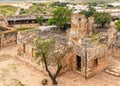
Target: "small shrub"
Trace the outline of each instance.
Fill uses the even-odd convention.
[[[120,30],[120,18],[116,23],[116,25],[119,32]]]
[[[41,85],[47,85],[48,81],[47,79],[43,79],[41,83],[43,84]]]
[[[40,25],[42,25],[43,21],[43,16],[39,16],[41,17],[37,17],[37,20]]]

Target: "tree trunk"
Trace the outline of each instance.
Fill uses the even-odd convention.
[[[57,85],[57,83],[56,78],[52,78],[52,81],[53,85]]]
[[[102,24],[101,27],[103,28],[105,24]]]
[[[45,54],[43,54],[43,58],[46,70],[48,73],[48,74],[52,81],[53,85],[57,85],[57,83],[56,78],[60,71],[62,67],[58,62],[57,68],[58,66],[56,73],[53,75],[48,68],[47,62],[45,56]]]

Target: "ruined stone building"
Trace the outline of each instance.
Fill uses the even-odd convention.
[[[104,70],[107,66],[108,56],[108,47],[112,45],[112,49],[111,51],[113,56],[116,56],[115,52],[119,53],[117,55],[118,58],[120,54],[120,33],[118,36],[117,31],[114,26],[108,30],[109,31],[104,33],[107,35],[107,41],[105,42],[100,42],[101,37],[97,33],[97,37],[90,37],[88,36],[94,35],[94,18],[92,17],[86,18],[84,15],[80,14],[73,14],[71,18],[71,29],[66,33],[68,34],[61,34],[54,32],[53,32],[48,29],[43,28],[41,31],[38,27],[38,29],[30,29],[27,31],[18,31],[11,29],[7,27],[0,27],[0,47],[1,49],[4,47],[16,44],[18,44],[18,56],[23,59],[27,61],[27,62],[35,65],[38,67],[39,67],[36,61],[35,60],[35,54],[36,50],[35,43],[34,43],[36,38],[39,37],[43,37],[45,38],[50,37],[48,38],[54,37],[57,41],[61,41],[61,40],[70,47],[71,47],[71,51],[70,53],[66,53],[66,55],[62,60],[62,69],[60,73],[61,74],[62,74],[68,71],[73,70],[79,73],[85,77],[88,78],[93,76]],[[7,25],[10,26],[17,27],[25,24],[25,25],[29,26],[32,24],[37,24],[36,17],[37,16],[25,16],[19,17],[21,16],[17,16],[13,17],[6,17],[5,20]],[[51,16],[47,16],[46,19],[49,19],[50,17]]]
[[[104,70],[107,66],[107,46],[104,44],[100,44],[99,42],[95,43],[91,41],[93,40],[87,37],[88,35],[93,33],[93,29],[94,19],[91,17],[87,19],[84,15],[78,14],[74,14],[72,17],[72,22],[71,20],[72,26],[69,32],[68,33],[69,42],[68,44],[73,47],[73,51],[71,55],[71,57],[69,57],[70,61],[72,61],[67,64],[67,65],[71,65],[72,63],[72,69],[74,69],[74,70],[79,72],[79,73],[87,78],[88,78]]]
[[[38,28],[39,29],[31,29],[27,31],[23,31],[22,33],[22,31],[18,31],[18,48],[19,46],[18,51],[18,55],[25,59],[31,61],[29,62],[34,62],[36,48],[34,43],[36,38],[40,36],[40,37],[44,36],[44,37],[49,34],[49,31],[47,31],[44,33],[45,32],[41,33],[43,32]],[[50,37],[53,35],[49,36]]]
[[[81,44],[79,41],[75,41],[74,39],[72,40],[71,41],[70,46],[74,47],[73,48],[73,52],[69,55],[71,56],[68,55],[67,58],[68,56],[67,61],[65,57],[64,60],[65,60],[64,64],[68,66],[65,67],[69,70],[69,68],[76,71],[76,72],[80,72],[79,73],[87,78],[91,77],[100,72],[104,70],[107,66],[107,49],[106,45],[102,44],[94,44],[90,43],[92,44],[82,42]],[[68,61],[70,62],[67,62]]]
[[[50,31],[46,31],[42,33],[41,32],[40,30],[36,30],[25,32],[18,32],[18,43],[19,47],[18,50],[18,54],[20,57],[21,58],[25,59],[29,62],[36,64],[35,60],[34,62],[35,52],[35,48],[36,50],[34,43],[35,38],[40,36],[41,37],[46,37],[50,32],[51,34],[51,35],[47,37],[52,37],[52,36],[56,37],[60,39],[60,37],[65,40],[67,41],[63,41],[67,43],[69,47],[72,47],[71,53],[67,53],[65,57],[62,60],[62,64],[63,66],[61,71],[60,74],[62,74],[68,71],[73,70],[79,73],[87,78],[91,77],[100,72],[104,70],[107,66],[107,46],[104,44],[100,44],[99,42],[95,43],[90,40],[92,39],[87,38],[87,35],[93,33],[93,29],[94,19],[91,17],[87,19],[84,15],[78,14],[76,14],[72,16],[72,20],[71,23],[72,23],[70,31],[69,30],[66,37],[65,36],[64,34],[64,38],[61,34],[61,36],[57,36],[60,34],[56,33],[51,33]],[[68,42],[67,40],[68,39]]]
[[[17,31],[15,30],[7,29],[9,28],[0,27],[0,48],[2,49],[4,47],[17,44]]]

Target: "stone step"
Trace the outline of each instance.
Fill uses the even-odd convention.
[[[120,73],[115,69],[106,69],[105,72],[111,75],[113,75],[119,77],[120,77]]]

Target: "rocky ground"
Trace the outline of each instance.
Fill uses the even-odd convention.
[[[33,67],[31,67],[20,61],[15,58],[16,51],[17,47],[11,47],[7,48],[4,48],[4,49],[0,51],[0,86],[42,86],[41,81],[42,79],[47,78],[48,80],[48,85],[46,86],[52,86],[51,83],[51,82],[48,76],[44,72],[35,70]],[[109,75],[109,74],[105,72],[100,72],[102,73],[98,74],[92,78],[88,79],[87,80],[78,73],[74,71],[71,71],[64,74],[65,75],[60,76],[57,78],[58,82],[58,85],[56,86],[120,86],[120,77],[112,76],[114,75]],[[120,63],[119,65],[118,62],[117,63],[113,63],[120,67]]]

